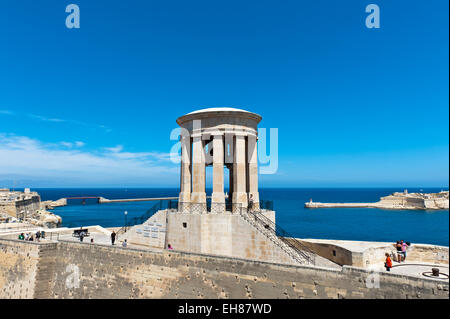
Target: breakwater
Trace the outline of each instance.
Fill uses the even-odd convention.
[[[169,200],[178,200],[178,197],[164,197],[144,198],[140,198],[120,199],[108,199],[101,197],[99,197],[98,203],[108,203],[127,202],[131,202],[150,201]]]
[[[308,202],[304,204],[306,208],[380,208],[375,204],[377,203],[330,203],[312,202]]]

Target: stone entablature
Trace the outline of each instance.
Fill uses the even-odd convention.
[[[247,208],[250,195],[256,209],[259,204],[257,154],[257,125],[262,119],[260,115],[246,111],[232,108],[211,108],[193,112],[178,118],[177,122],[181,128],[180,138],[181,142],[181,170],[179,202],[180,211],[186,210],[186,205],[192,206],[197,205],[196,211],[206,212],[205,171],[206,166],[213,166],[213,188],[211,204],[211,211],[218,212],[225,212],[224,173],[224,166],[230,170],[229,178],[230,192],[229,196],[233,204]]]

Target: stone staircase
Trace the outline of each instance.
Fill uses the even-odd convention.
[[[240,216],[248,223],[267,238],[274,244],[279,247],[292,259],[295,264],[310,265],[316,265],[316,254],[309,249],[270,220],[270,219],[263,215],[263,211],[249,211],[245,208],[239,209]]]

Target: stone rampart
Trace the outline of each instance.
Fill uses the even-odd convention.
[[[448,298],[448,282],[382,273],[372,273],[366,270],[349,267],[338,270],[315,267],[269,263],[233,258],[172,251],[155,252],[153,251],[61,241],[57,243],[41,244],[12,240],[0,239],[0,298]]]

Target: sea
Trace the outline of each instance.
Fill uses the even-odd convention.
[[[299,238],[332,239],[343,240],[393,242],[401,239],[414,243],[422,243],[449,246],[449,210],[388,210],[372,208],[331,208],[307,209],[303,204],[311,199],[317,202],[377,202],[380,197],[389,195],[394,192],[403,192],[404,188],[260,188],[260,199],[273,201],[273,205],[276,212],[276,224],[292,236]],[[80,200],[69,200],[67,206],[55,208],[54,213],[62,217],[62,227],[73,227],[99,225],[106,227],[116,227],[123,226],[126,221],[142,215],[156,203],[151,201],[98,204],[95,199],[88,199],[84,203]],[[38,192],[41,196],[41,200],[55,200],[65,197],[92,196],[100,196],[110,199],[164,197],[178,197],[179,188],[37,188],[32,190]],[[408,192],[438,192],[449,188],[408,188]]]

